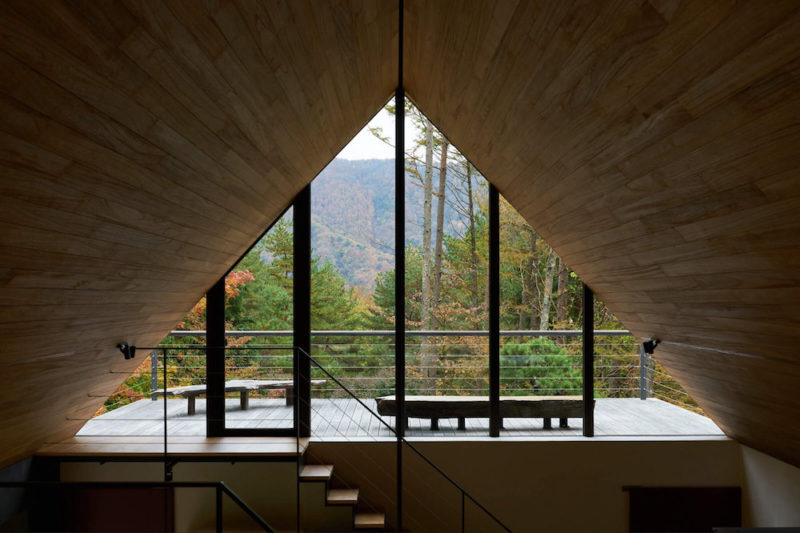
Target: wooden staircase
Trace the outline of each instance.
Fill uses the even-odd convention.
[[[300,481],[305,484],[316,483],[324,484],[325,492],[325,505],[330,506],[351,506],[353,514],[353,529],[360,530],[383,530],[385,526],[385,513],[363,512],[358,512],[359,500],[359,488],[336,488],[332,487],[334,465],[313,465],[309,464],[301,466]]]

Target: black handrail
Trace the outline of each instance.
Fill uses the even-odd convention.
[[[235,493],[223,482],[219,482],[220,489],[224,492],[263,529],[269,533],[273,533],[274,531],[264,519],[259,515]]]
[[[395,330],[312,330],[310,334],[314,337],[395,337]],[[577,337],[582,335],[582,330],[578,329],[568,330],[501,330],[499,334],[503,337]],[[405,336],[410,337],[433,337],[444,336],[467,337],[475,336],[488,337],[489,330],[407,330]],[[226,330],[225,337],[293,337],[293,330]],[[206,330],[172,330],[167,337],[206,337]],[[631,332],[627,330],[595,330],[595,336],[632,336]],[[137,349],[147,349],[139,347]]]
[[[295,350],[304,356],[324,373],[373,416],[388,429],[401,441],[405,444],[437,472],[462,493],[462,531],[465,531],[464,516],[464,497],[468,498],[506,531],[511,533],[510,529],[492,513],[479,502],[474,497],[443,471],[425,455],[403,437],[398,435],[397,431],[381,417],[369,407],[349,389],[328,371],[317,361],[303,349],[295,346]]]
[[[221,492],[226,494],[267,533],[272,533],[276,531],[231,489],[223,481],[209,482],[156,482],[140,481],[132,482],[110,481],[100,482],[92,481],[0,481],[0,487],[5,488],[55,487],[74,487],[94,489],[114,489],[137,488],[143,489],[164,488],[213,488],[217,489],[216,508],[216,529],[217,533],[222,533],[222,517]]]

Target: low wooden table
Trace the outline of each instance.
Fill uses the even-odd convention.
[[[231,380],[225,382],[225,393],[238,392],[240,396],[240,406],[243,411],[249,408],[249,401],[250,391],[278,389],[285,389],[286,406],[293,405],[294,394],[292,394],[294,385],[293,380]],[[196,397],[206,395],[206,385],[191,385],[188,386],[166,388],[166,396],[178,396],[188,398],[188,416],[196,413]],[[165,395],[163,388],[151,392],[151,398]],[[311,386],[324,384],[327,380],[321,379],[311,380]]]
[[[409,418],[429,418],[431,422],[431,430],[438,430],[438,418],[458,418],[458,430],[466,430],[465,418],[489,418],[489,398],[485,396],[407,396],[405,402],[406,426]],[[500,405],[501,427],[503,418],[542,418],[544,429],[552,429],[551,418],[559,418],[561,428],[568,428],[568,418],[581,418],[583,414],[583,400],[581,396],[500,396]],[[376,397],[378,414],[388,416],[396,416],[397,410],[395,396]]]

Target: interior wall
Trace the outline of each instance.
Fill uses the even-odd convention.
[[[596,439],[591,441],[475,441],[415,442],[416,446],[514,531],[582,532],[625,532],[628,526],[628,497],[621,487],[628,485],[659,486],[740,486],[742,481],[739,444],[726,438],[688,441],[621,441]],[[388,523],[394,523],[395,472],[394,467],[395,442],[314,442],[309,449],[310,462],[329,462],[335,465],[334,473],[360,487],[364,498],[387,512]],[[460,528],[460,494],[406,449],[403,460],[405,465],[404,526],[410,531],[452,531]],[[467,503],[467,530],[494,530],[477,509]]]
[[[620,441],[616,440],[538,441],[434,441],[413,443],[514,531],[583,532],[627,532],[628,495],[621,488],[626,485],[663,486],[738,486],[742,484],[740,444],[727,438],[685,441]],[[175,468],[175,480],[222,480],[271,523],[290,530],[294,522],[294,463],[179,463]],[[333,462],[337,484],[360,487],[364,507],[385,510],[389,529],[394,526],[395,466],[395,442],[312,442],[308,463]],[[404,456],[404,530],[424,532],[451,531],[460,529],[460,493],[406,449]],[[61,470],[62,480],[160,480],[163,471],[160,464],[113,463],[63,463]],[[176,531],[186,531],[213,526],[213,495],[212,491],[180,490],[176,496]],[[474,505],[466,504],[467,531],[496,531]],[[226,526],[249,523],[232,505],[226,504]],[[313,503],[321,498],[309,498],[311,514],[326,511]],[[580,512],[576,512],[576,502],[580,502]]]
[[[621,488],[627,485],[658,486],[741,486],[743,491],[743,522],[744,526],[773,527],[800,526],[800,469],[723,437],[703,440],[669,441],[572,440],[568,441],[433,441],[413,443],[514,531],[576,532],[580,531],[627,532],[628,495]],[[274,525],[291,528],[294,523],[294,463],[179,463],[175,468],[175,480],[223,480]],[[389,526],[395,524],[395,442],[314,442],[309,449],[308,463],[333,463],[336,480],[340,485],[359,486],[365,507],[386,511]],[[410,531],[444,531],[460,528],[460,493],[406,449],[404,453],[404,483],[405,527]],[[161,464],[117,463],[63,463],[61,470],[62,480],[160,480],[163,472]],[[213,492],[187,489],[176,494],[178,532],[213,525]],[[467,503],[467,530],[493,530],[478,508]],[[308,520],[326,511],[318,505],[322,495],[311,492],[305,497]],[[226,524],[236,523],[247,524],[248,518],[226,503]],[[576,512],[576,502],[580,502],[580,512]]]
[[[741,449],[745,485],[743,497],[748,508],[752,525],[762,527],[800,527],[800,469],[743,445]]]

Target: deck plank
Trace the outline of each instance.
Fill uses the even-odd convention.
[[[595,413],[595,435],[600,436],[667,436],[722,435],[721,430],[708,418],[657,399],[631,399],[597,399]],[[392,432],[353,399],[312,399],[312,437],[317,438],[336,438],[353,439],[394,437]],[[163,401],[153,402],[146,398],[92,419],[78,432],[78,436],[163,436]],[[250,410],[240,411],[237,399],[226,400],[227,427],[290,427],[292,423],[292,408],[286,406],[283,399],[257,398],[251,400]],[[430,420],[411,418],[407,435],[415,437],[436,437],[449,438],[488,436],[488,419],[467,418],[465,431],[457,430],[457,419],[440,419],[440,431],[430,431]],[[505,437],[557,437],[580,436],[582,432],[582,420],[570,419],[570,428],[559,428],[555,419],[552,430],[543,430],[541,419],[524,419],[506,418],[501,435]],[[186,401],[181,399],[168,399],[168,435],[203,436],[206,430],[204,400],[198,400],[197,414],[189,416],[186,412]],[[363,399],[364,403],[375,412],[376,408],[374,399]],[[386,416],[384,420],[394,427],[394,417]]]

